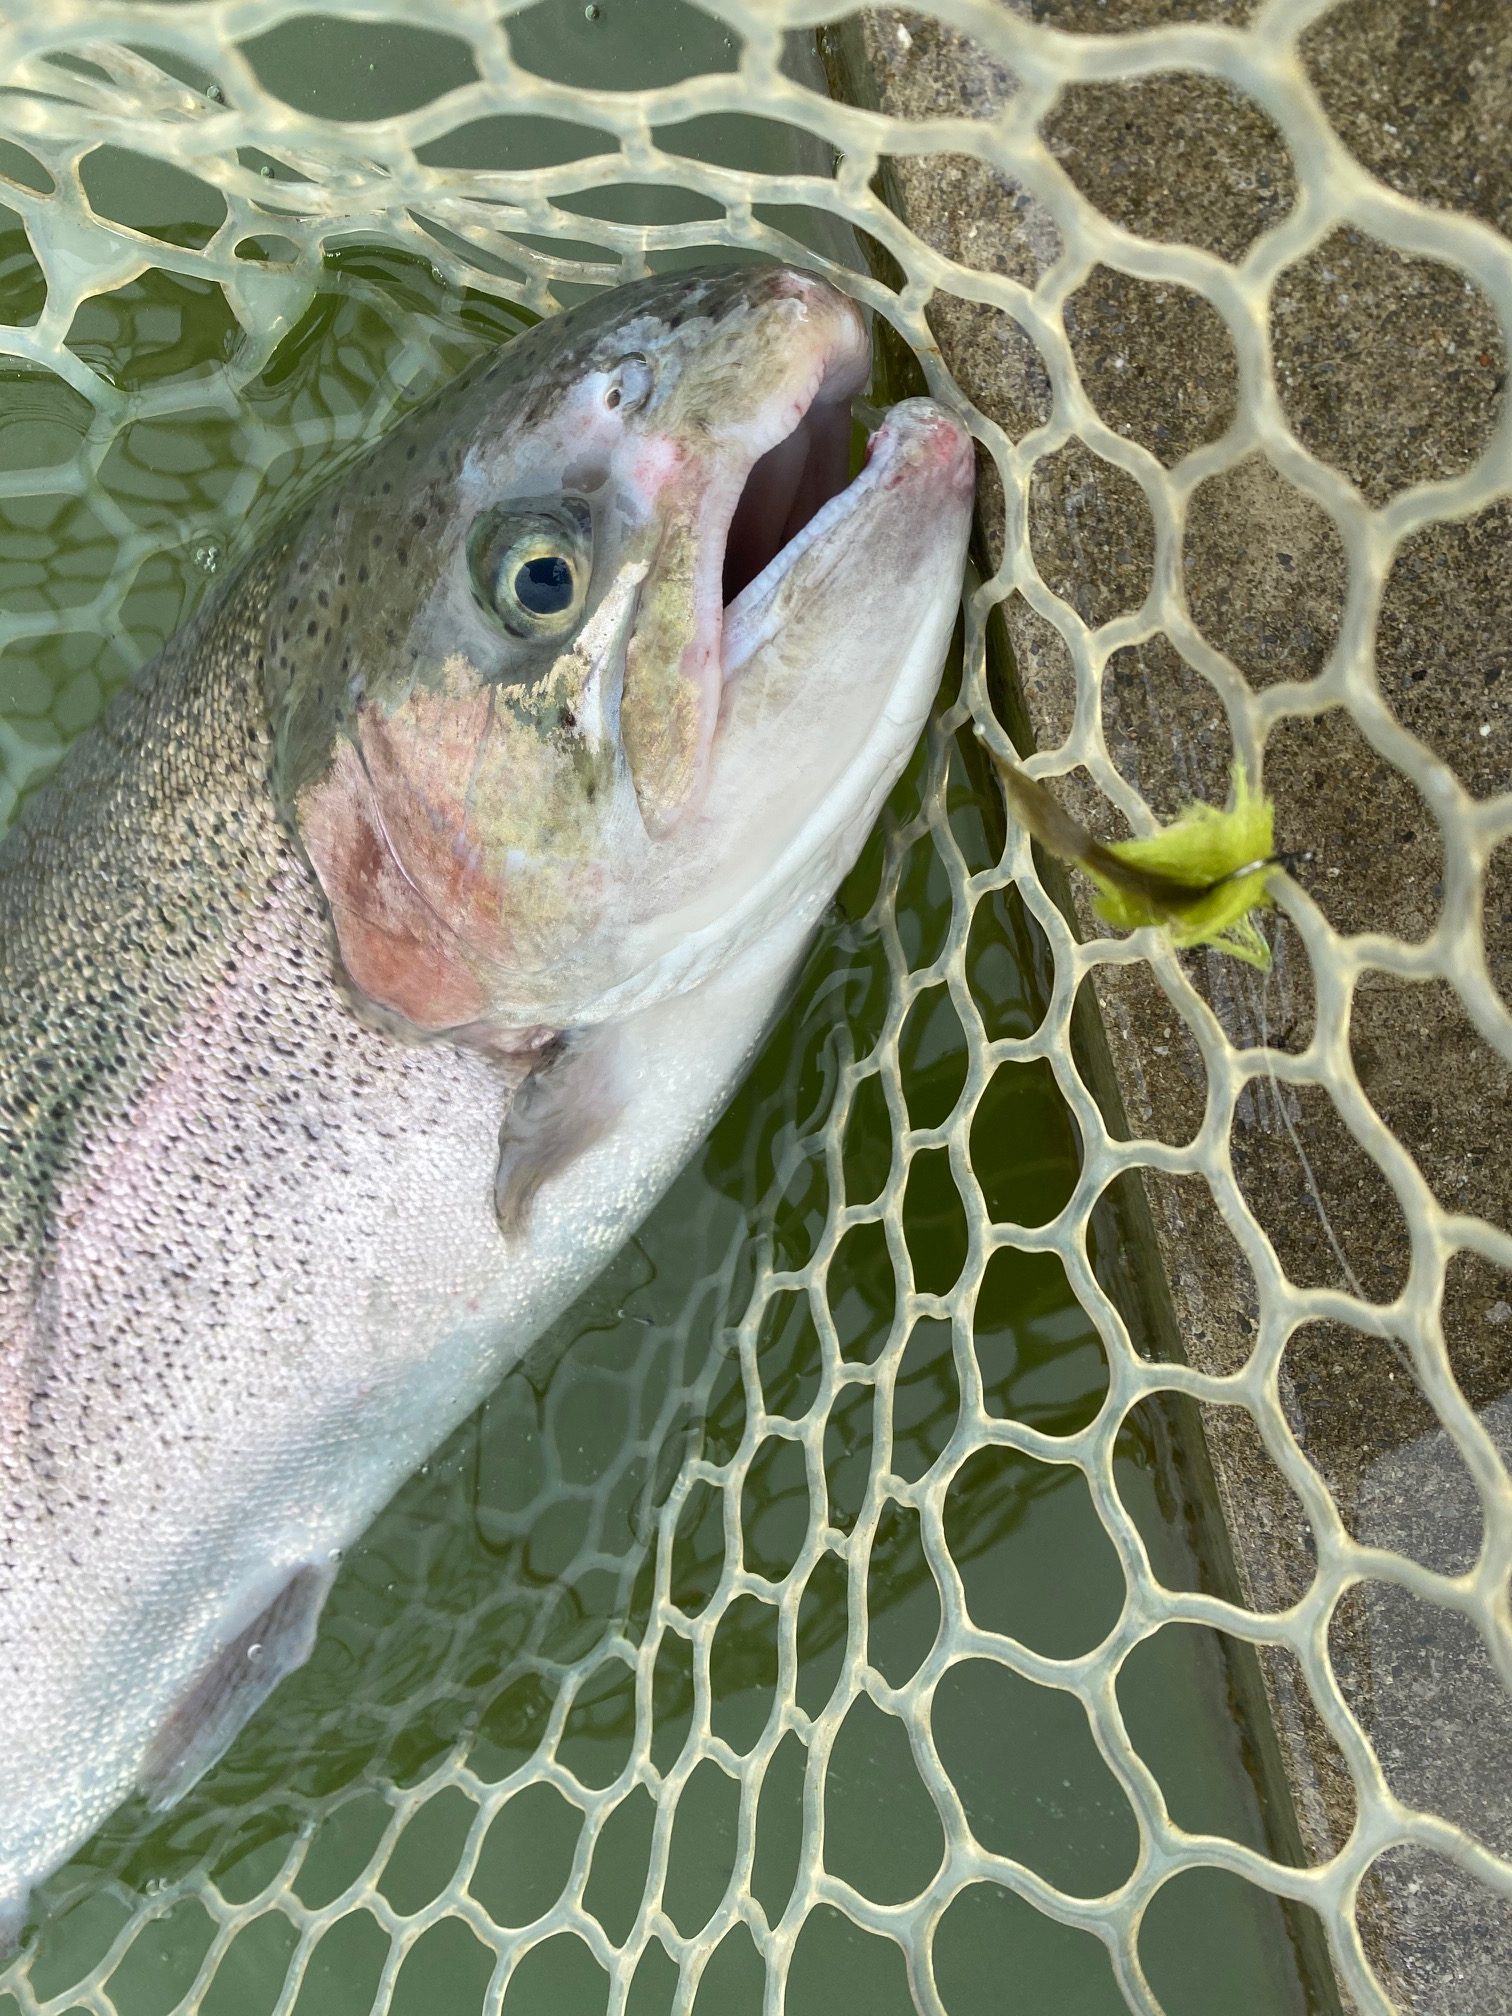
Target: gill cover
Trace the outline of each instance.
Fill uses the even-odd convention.
[[[534,1029],[533,1005],[520,982],[563,956],[563,919],[576,918],[586,935],[601,909],[604,850],[634,851],[640,822],[617,727],[624,653],[642,571],[627,567],[572,639],[533,677],[488,679],[460,648],[393,705],[359,695],[325,771],[297,792],[296,809],[304,844],[329,903],[342,965],[362,997],[423,1033],[469,1031],[508,1048],[511,1029]]]

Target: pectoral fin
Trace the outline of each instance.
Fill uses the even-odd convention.
[[[532,1204],[540,1186],[601,1137],[619,1113],[622,1101],[614,1080],[614,1038],[608,1030],[598,1029],[579,1035],[569,1033],[557,1038],[513,1095],[501,1130],[494,1190],[495,1213],[506,1237],[519,1233],[527,1225]]]
[[[334,1567],[307,1565],[300,1568],[257,1616],[211,1660],[173,1710],[153,1740],[138,1776],[138,1787],[154,1812],[173,1806],[217,1760],[281,1679],[304,1663],[312,1650],[320,1613],[334,1577]]]

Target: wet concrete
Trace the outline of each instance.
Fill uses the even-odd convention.
[[[1344,710],[1305,711],[1338,640],[1348,584],[1343,543],[1330,515],[1258,452],[1199,486],[1190,508],[1181,566],[1192,620],[1257,691],[1300,682],[1263,752],[1281,847],[1315,850],[1305,884],[1338,931],[1422,940],[1441,910],[1447,838],[1411,779],[1377,754]],[[1456,475],[1481,453],[1506,395],[1507,356],[1491,305],[1457,269],[1340,229],[1279,278],[1269,322],[1279,398],[1296,436],[1378,507],[1410,484]],[[1337,130],[1365,166],[1401,193],[1512,233],[1512,13],[1501,0],[1345,0],[1301,37],[1301,59]],[[1262,109],[1213,79],[1165,72],[1130,85],[1084,85],[1062,94],[1041,130],[1081,191],[1130,229],[1236,258],[1291,210],[1298,183],[1280,133]],[[1312,1323],[1288,1342],[1279,1387],[1286,1418],[1354,1536],[1459,1574],[1475,1559],[1482,1523],[1470,1477],[1396,1346],[1354,1328]],[[1409,538],[1389,573],[1377,627],[1378,684],[1392,714],[1482,800],[1512,785],[1512,507],[1504,502]],[[1455,1616],[1378,1582],[1341,1604],[1330,1641],[1345,1696],[1372,1734],[1391,1784],[1507,1853],[1512,1717],[1477,1637]],[[1512,1077],[1445,983],[1368,972],[1355,991],[1349,1043],[1360,1086],[1446,1207],[1507,1227]],[[1408,1278],[1408,1230],[1389,1183],[1321,1090],[1260,1082],[1243,1096],[1230,1147],[1241,1188],[1291,1278],[1389,1301]],[[1172,467],[1229,425],[1238,391],[1232,338],[1217,311],[1189,290],[1094,267],[1067,304],[1066,331],[1083,385],[1107,423]],[[1359,1914],[1370,1960],[1399,2007],[1428,2015],[1512,2011],[1512,1910],[1446,1861],[1399,1849],[1377,1863]],[[1155,564],[1152,516],[1136,481],[1076,443],[1040,460],[1029,483],[1028,532],[1039,573],[1092,626],[1141,605]],[[1233,749],[1217,692],[1159,635],[1110,659],[1101,697],[1109,755],[1158,815],[1224,795]],[[965,157],[895,157],[885,167],[886,194],[920,237],[963,264],[1035,283],[1062,249],[1054,221],[1010,177]],[[1199,1178],[1156,1177],[1145,1186],[1182,1351],[1195,1366],[1222,1373],[1242,1365],[1256,1337],[1258,1302],[1252,1271]],[[1145,967],[1102,968],[1095,989],[1112,1077],[1104,1099],[1111,1123],[1159,1140],[1188,1141],[1201,1121],[1207,1084],[1196,1045]],[[1013,77],[958,35],[916,14],[876,11],[830,52],[850,91],[894,115],[990,117],[1012,97]],[[1243,1408],[1206,1409],[1207,1443],[1244,1598],[1258,1609],[1285,1606],[1308,1586],[1315,1547],[1303,1511]],[[959,385],[1017,441],[1051,412],[1050,376],[1032,340],[1000,311],[936,297],[930,323]],[[1512,1278],[1463,1251],[1448,1263],[1442,1327],[1455,1378],[1504,1451],[1512,1447]],[[1234,1042],[1302,1050],[1314,1025],[1314,980],[1299,934],[1278,914],[1268,977],[1204,951],[1184,963]],[[1306,1856],[1323,1860],[1347,1839],[1355,1811],[1350,1778],[1285,1654],[1265,1672]],[[1016,596],[1004,606],[1015,702],[1037,748],[1054,748],[1071,725],[1075,681],[1059,634]],[[1245,26],[1253,0],[1009,0],[1033,19],[1090,34],[1186,20]],[[1512,1000],[1512,842],[1502,841],[1485,877],[1484,942],[1493,983]],[[1067,780],[1065,802],[1107,837],[1123,828],[1085,779]],[[995,565],[1003,537],[1002,494],[992,471],[984,484],[983,557]],[[1081,887],[1073,893],[1084,936],[1099,930]]]

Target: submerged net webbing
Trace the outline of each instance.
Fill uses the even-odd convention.
[[[1506,540],[1512,421],[1497,383],[1512,336],[1512,248],[1484,222],[1387,186],[1346,151],[1301,58],[1323,0],[1125,10],[1162,26],[1102,35],[1096,8],[943,3],[933,13],[975,42],[969,93],[886,113],[830,96],[813,45],[824,4],[445,6],[418,17],[398,0],[247,0],[43,7],[3,0],[0,57],[0,817],[299,485],[531,313],[710,248],[799,260],[835,275],[893,329],[996,466],[1000,541],[967,599],[963,668],[752,1084],[695,1169],[576,1316],[567,1357],[546,1348],[403,1496],[343,1573],[315,1658],[185,1806],[155,1827],[128,1813],[49,1889],[51,1916],[0,1988],[0,2013],[198,2010],[993,2009],[1036,1925],[1066,1936],[1047,1975],[1065,2009],[1216,2007],[1152,1958],[1151,1927],[1174,1909],[1199,1952],[1218,1883],[1244,1884],[1321,1926],[1337,1987],[1258,1963],[1248,2007],[1454,2008],[1412,1972],[1416,1945],[1506,1955],[1512,1892],[1509,1406],[1481,1358],[1473,1393],[1442,1322],[1446,1292],[1471,1267],[1492,1339],[1512,1337],[1506,1226],[1376,1109],[1357,1036],[1392,985],[1436,986],[1482,1063],[1512,1059],[1512,1022],[1487,962],[1506,912],[1506,735],[1491,692],[1447,754],[1380,677],[1382,611],[1397,561],[1446,524]],[[1350,733],[1364,795],[1395,779],[1442,845],[1411,929],[1387,906],[1340,930],[1323,883],[1281,888],[1275,978],[1242,985],[1215,957],[1073,928],[998,802],[978,742],[1009,750],[992,612],[1002,610],[1023,674],[1063,679],[1061,722],[1031,766],[1148,831],[1166,781],[1160,664],[1255,774],[1290,732]],[[1318,267],[1341,315],[1361,261],[1385,247],[1419,261],[1480,318],[1449,390],[1383,374],[1380,402],[1480,403],[1469,438],[1395,482],[1290,420],[1288,328]],[[1234,246],[1164,238],[1158,213],[1114,219],[1064,122],[1073,95],[1181,74],[1224,89],[1275,147],[1257,229]],[[1337,615],[1309,673],[1257,677],[1227,652],[1202,541],[1224,483],[1284,486],[1338,576]],[[1112,1279],[1105,1205],[1131,1173],[1199,1189],[1228,1235],[1243,1319],[1158,1355]],[[1262,1675],[1244,1710],[1272,1814],[1259,1829],[1197,1816],[1172,1795],[1172,1731],[1130,1713],[1127,1678],[1183,1633]],[[1093,318],[1107,275],[1147,284],[1152,368],[1190,326],[1154,310],[1201,297],[1232,372],[1190,440],[1148,442],[1108,421],[1087,387],[1131,362]],[[1137,1505],[1129,1436],[1175,1397],[1209,1429],[1238,1581],[1168,1570]],[[1187,1057],[1191,1123],[1179,1140],[1127,1135],[1072,1024],[1084,983],[1139,971],[1149,1015],[1115,1057],[1136,1116],[1138,1045]],[[1301,1349],[1331,1338],[1327,1376],[1412,1390],[1422,1436],[1366,1453],[1345,1494],[1304,1433]],[[1033,497],[1053,480],[1073,529],[1100,480],[1142,501],[1146,589],[1109,607],[1036,534]],[[1055,1562],[1035,1584],[997,1572],[1006,1536],[1059,1491],[1082,1505],[1103,1608],[1079,1641],[1056,1629]],[[1307,1144],[1320,1111],[1358,1150],[1369,1209],[1400,1215],[1399,1268],[1382,1286],[1344,1248]],[[1047,1315],[1036,1377],[1096,1355],[1093,1404],[1068,1413],[985,1343],[1004,1293],[1026,1305],[1058,1267],[1082,1311]],[[1020,203],[1030,258],[972,264],[972,230],[920,235],[903,191],[955,177],[962,205]],[[1284,1238],[1258,1214],[1235,1124],[1276,1145],[1334,1263],[1289,1272]],[[1004,368],[1040,388],[1010,429],[952,380],[937,343],[952,329],[990,329]],[[1081,1146],[1029,1149],[1009,1085],[1051,1078]],[[1234,1422],[1276,1486],[1249,1502],[1295,1527],[1247,1537]],[[1023,1853],[1016,1802],[1042,1803],[1085,1854]],[[1128,660],[1163,639],[1143,707],[1129,705]],[[913,14],[879,28],[903,52],[941,31]],[[1180,1325],[1183,1250],[1158,1212]],[[1099,160],[1148,144],[1133,112]],[[1428,1480],[1418,1524],[1395,1515],[1414,1476]]]

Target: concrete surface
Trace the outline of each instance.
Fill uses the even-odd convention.
[[[1507,360],[1490,305],[1455,270],[1340,231],[1278,284],[1271,323],[1282,403],[1299,437],[1378,504],[1408,483],[1461,470],[1478,452],[1505,396]],[[1503,0],[1345,0],[1302,38],[1305,64],[1341,136],[1392,187],[1512,232],[1512,11]],[[1100,206],[1143,234],[1187,239],[1232,259],[1288,210],[1296,187],[1281,138],[1263,112],[1209,79],[1169,75],[1064,93],[1043,130],[1066,170]],[[1380,685],[1399,719],[1482,797],[1512,782],[1512,511],[1506,503],[1410,540],[1391,574],[1377,638]],[[1457,1571],[1473,1560],[1481,1525],[1468,1473],[1403,1364],[1383,1342],[1329,1325],[1309,1325],[1287,1347],[1281,1399],[1353,1534]],[[1480,1648],[1453,1616],[1374,1583],[1341,1606],[1331,1644],[1343,1684],[1402,1796],[1419,1796],[1507,1852],[1512,1715]],[[1347,577],[1340,539],[1326,514],[1258,456],[1202,487],[1194,501],[1183,562],[1192,617],[1256,687],[1317,675],[1336,641]],[[1338,930],[1422,938],[1442,901],[1442,837],[1419,793],[1337,712],[1282,721],[1264,752],[1281,845],[1317,850],[1307,885]],[[1474,1031],[1448,988],[1375,975],[1356,991],[1351,1041],[1362,1086],[1446,1205],[1507,1225],[1512,1075]],[[1241,1185],[1293,1279],[1392,1297],[1406,1276],[1407,1231],[1390,1189],[1320,1091],[1278,1096],[1264,1086],[1245,1099],[1231,1145]],[[1235,400],[1235,366],[1223,321],[1200,297],[1097,269],[1071,301],[1066,325],[1083,383],[1106,420],[1171,465],[1225,428]],[[1400,2008],[1433,2016],[1512,2012],[1512,1911],[1444,1861],[1401,1850],[1378,1863],[1360,1914],[1370,1960]],[[1076,445],[1037,466],[1029,499],[1031,545],[1042,576],[1093,624],[1139,604],[1153,565],[1150,514],[1134,481]],[[1109,753],[1155,811],[1224,794],[1231,753],[1223,711],[1203,679],[1161,638],[1115,656],[1104,681]],[[1182,1349],[1193,1364],[1221,1372],[1243,1363],[1256,1329],[1254,1280],[1200,1181],[1156,1177],[1146,1187]],[[970,160],[895,157],[888,165],[890,199],[920,236],[963,263],[1033,281],[1058,253],[1056,228],[1019,186]],[[992,114],[1014,82],[959,36],[916,15],[877,11],[831,53],[848,90],[895,115]],[[1312,1548],[1303,1512],[1241,1409],[1206,1410],[1203,1424],[1244,1598],[1260,1609],[1288,1603],[1307,1586]],[[1133,1132],[1181,1142],[1199,1123],[1205,1086],[1197,1050],[1142,967],[1104,969],[1096,989],[1117,1095]],[[1048,413],[1050,381],[1030,339],[995,311],[937,299],[930,320],[959,385],[1016,439]],[[1462,1391],[1512,1450],[1512,1279],[1463,1253],[1449,1267],[1443,1324]],[[1264,1675],[1307,1856],[1323,1859],[1349,1834],[1352,1786],[1287,1655],[1274,1655]],[[1269,979],[1205,952],[1186,966],[1236,1042],[1302,1048],[1312,1023],[1312,981],[1299,938],[1279,917]],[[1072,675],[1057,633],[1016,598],[1004,610],[1018,698],[1039,747],[1054,747],[1071,721]],[[1008,0],[1040,21],[1093,33],[1181,20],[1245,23],[1251,0]],[[1512,845],[1502,845],[1487,888],[1486,952],[1503,998],[1512,998]],[[986,482],[983,531],[988,557],[1001,550],[1002,495]],[[1099,799],[1066,799],[1104,833],[1120,830]]]

